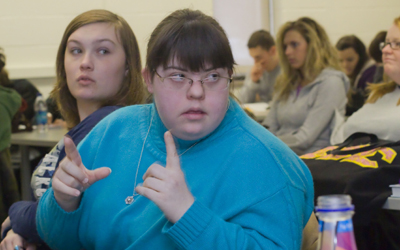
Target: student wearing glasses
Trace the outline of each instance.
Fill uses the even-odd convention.
[[[174,11],[160,23],[151,34],[147,49],[146,68],[142,71],[149,92],[153,94],[153,104],[122,108],[101,121],[80,144],[77,150],[69,138],[65,138],[67,154],[54,176],[52,186],[40,200],[37,216],[37,227],[42,238],[54,249],[260,249],[300,249],[302,232],[313,210],[313,186],[311,176],[306,166],[289,148],[249,117],[231,96],[230,82],[235,64],[226,34],[215,20],[199,11],[185,10]]]
[[[329,139],[331,135],[331,124],[334,114],[334,110],[338,107],[343,114],[346,101],[346,94],[349,88],[349,82],[345,74],[341,72],[336,50],[331,44],[325,30],[314,20],[305,17],[293,22],[288,22],[282,26],[278,34],[277,43],[282,73],[278,78],[275,87],[274,96],[270,111],[263,123],[268,129],[299,155],[329,146]]]
[[[381,42],[380,47],[382,51],[382,58],[384,70],[384,82],[368,86],[370,93],[365,105],[346,120],[345,122],[343,117],[338,119],[331,141],[334,144],[343,142],[348,137],[354,133],[361,132],[374,134],[380,139],[395,141],[400,140],[400,132],[398,124],[400,124],[400,16],[394,20],[393,25],[388,29],[385,42]]]

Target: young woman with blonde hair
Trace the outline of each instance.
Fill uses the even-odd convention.
[[[330,125],[336,108],[340,108],[344,114],[344,106],[346,102],[346,94],[349,88],[349,82],[346,76],[340,69],[337,53],[331,44],[325,30],[315,21],[310,18],[304,17],[292,22],[288,22],[282,26],[278,34],[277,44],[282,71],[275,86],[273,102],[270,111],[262,124],[298,154],[310,152],[328,146],[331,133]]]
[[[104,10],[92,10],[83,13],[74,18],[67,27],[62,38],[57,55],[56,64],[57,83],[51,95],[56,99],[61,112],[71,130],[67,134],[77,145],[92,129],[98,122],[111,113],[124,106],[142,103],[144,96],[144,85],[141,75],[141,63],[139,50],[135,35],[127,22],[121,17],[111,12]],[[17,249],[23,247],[34,250],[34,245],[42,242],[36,231],[36,223],[35,218],[37,202],[31,201],[16,202],[10,209],[9,218],[3,224],[3,230],[5,238],[0,245],[0,249]],[[33,174],[31,183],[35,198],[39,199],[46,190],[60,161],[64,158],[66,154],[63,139],[43,159]]]

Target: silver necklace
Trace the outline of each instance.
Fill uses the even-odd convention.
[[[132,204],[134,200],[134,196],[135,197],[140,195],[135,191],[135,189],[137,181],[137,177],[140,165],[143,152],[147,138],[149,134],[153,119],[153,115],[150,122],[150,125],[146,135],[145,138],[144,142],[142,146],[141,152],[138,163],[136,171],[134,186],[133,192],[132,196],[128,196],[125,200],[125,203],[128,205]],[[192,145],[182,153],[178,155],[179,157],[186,153],[188,151],[198,143],[201,141],[198,141]]]

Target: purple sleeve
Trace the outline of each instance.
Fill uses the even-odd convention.
[[[365,70],[361,76],[357,84],[357,88],[365,89],[367,85],[367,83],[373,83],[373,80],[376,69],[376,66],[374,65]]]
[[[14,203],[11,207],[9,211],[9,215],[11,222],[12,226],[12,230],[16,233],[20,235],[24,238],[29,242],[36,243],[43,243],[37,232],[36,225],[36,213],[38,202],[30,201],[21,201]]]

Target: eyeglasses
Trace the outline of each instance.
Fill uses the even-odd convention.
[[[395,50],[400,49],[400,42],[381,42],[379,45],[380,50],[382,50],[389,44],[391,48],[391,49]]]
[[[199,80],[206,91],[216,91],[223,90],[227,89],[229,85],[232,81],[232,78],[220,76],[216,73],[210,73],[207,77],[201,80]],[[162,77],[155,71],[156,76],[157,75],[167,88],[175,90],[189,90],[192,85],[194,80],[184,77],[183,74],[176,74],[172,76]]]

